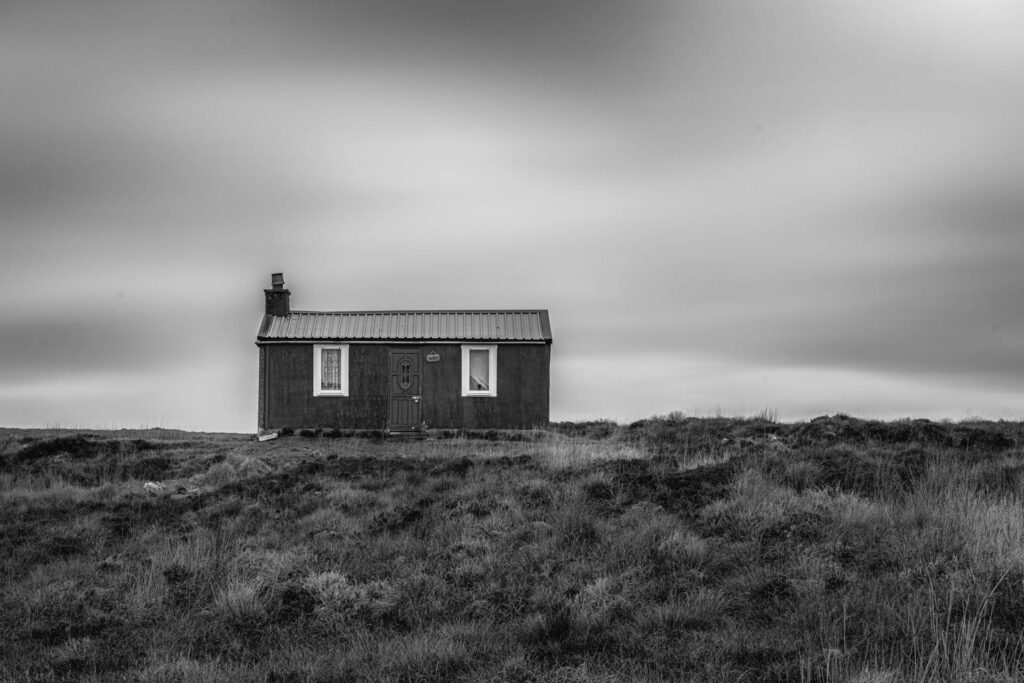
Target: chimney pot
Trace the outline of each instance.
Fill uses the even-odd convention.
[[[279,290],[284,288],[284,278],[283,273],[272,273],[272,285],[273,289]]]

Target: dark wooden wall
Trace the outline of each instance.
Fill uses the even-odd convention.
[[[388,354],[390,347],[422,350],[422,417],[431,428],[502,429],[525,429],[544,425],[549,421],[550,346],[546,344],[498,345],[497,397],[461,397],[461,344],[412,345],[349,344],[349,397],[313,396],[313,361],[312,344],[268,344],[260,347],[260,392],[259,425],[261,429],[296,428],[380,429],[386,426],[388,397]],[[438,362],[428,363],[425,358],[431,351],[441,356]]]

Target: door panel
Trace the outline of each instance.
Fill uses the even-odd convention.
[[[421,350],[401,350],[391,349],[389,353],[389,403],[388,428],[393,431],[404,431],[416,429],[422,422],[422,393]]]

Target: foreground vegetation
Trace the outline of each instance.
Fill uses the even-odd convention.
[[[258,443],[252,437],[167,431],[103,432],[0,430],[0,586],[0,677],[5,680],[274,681],[861,681],[1012,681],[1024,675],[1024,425],[1005,422],[868,422],[839,415],[792,425],[761,419],[658,417],[622,427],[611,423],[562,424],[524,435],[446,433],[431,441],[401,442],[313,433]]]

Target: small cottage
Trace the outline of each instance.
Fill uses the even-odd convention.
[[[265,290],[265,313],[255,342],[259,351],[258,427],[261,431],[284,428],[384,429],[391,433],[424,432],[429,428],[500,429],[526,429],[547,424],[549,417],[550,359],[552,337],[547,310],[467,310],[325,312],[293,311],[282,274],[272,274],[271,288]]]

